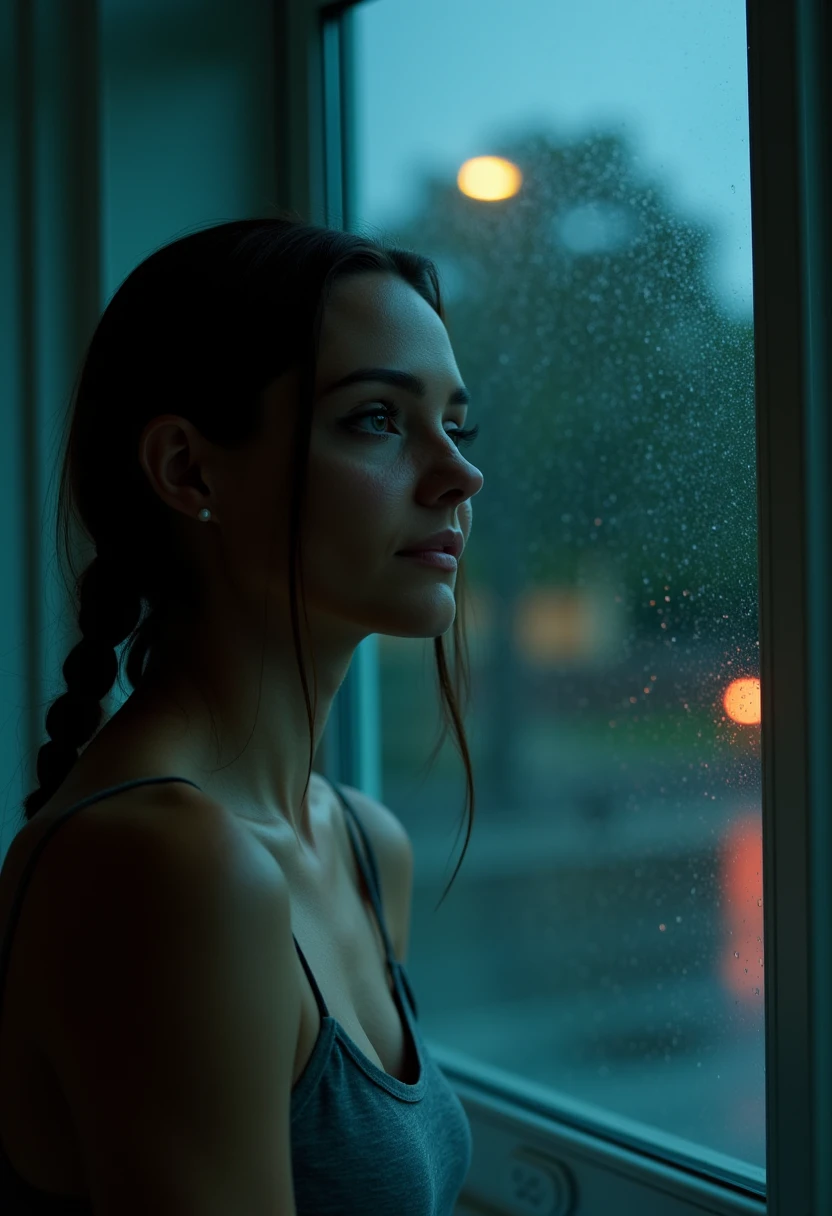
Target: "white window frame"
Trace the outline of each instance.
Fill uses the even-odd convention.
[[[754,280],[761,676],[763,715],[763,814],[767,1139],[766,1172],[750,1170],[746,1186],[737,1185],[716,1154],[703,1149],[692,1158],[685,1143],[657,1132],[649,1145],[624,1120],[595,1111],[565,1095],[463,1060],[435,1043],[431,1048],[465,1104],[474,1136],[474,1159],[457,1213],[517,1213],[531,1210],[512,1195],[512,1178],[536,1176],[551,1205],[535,1211],[672,1216],[697,1212],[814,1216],[832,1212],[832,754],[832,650],[832,535],[830,531],[830,378],[827,352],[832,350],[832,267],[828,216],[832,214],[832,91],[823,70],[832,60],[832,26],[824,0],[747,0],[748,62]],[[317,223],[351,228],[349,188],[354,112],[351,2],[329,5],[323,0],[276,0],[279,63],[276,78],[284,83],[278,124],[280,201]],[[359,650],[332,716],[333,743],[323,761],[332,775],[381,797],[376,650],[365,642]]]

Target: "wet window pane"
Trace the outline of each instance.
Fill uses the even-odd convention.
[[[432,640],[380,636],[384,800],[403,818],[415,847],[416,877],[408,963],[428,1036],[478,1060],[643,1125],[645,1138],[677,1137],[705,1162],[720,1153],[740,1173],[765,1166],[765,1128],[760,726],[753,335],[745,6],[738,0],[490,2],[389,0],[356,8],[357,109],[352,226],[431,256],[438,266],[454,356],[472,398],[466,425],[481,423],[481,437],[464,453],[484,475],[466,556],[472,695],[466,721],[476,784],[476,820],[466,858],[446,901],[435,911],[461,851],[466,774],[450,733],[432,769],[423,770],[441,726]]]

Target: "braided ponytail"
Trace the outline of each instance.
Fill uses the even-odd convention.
[[[130,587],[128,569],[110,557],[98,555],[79,578],[80,601],[79,622],[82,639],[68,654],[62,669],[68,690],[51,705],[46,717],[46,728],[50,738],[39,750],[36,769],[39,785],[23,802],[27,818],[31,818],[60,786],[77,760],[80,749],[88,743],[100,726],[103,711],[101,702],[115,683],[119,666],[115,648],[135,631],[141,614],[141,598],[135,585]]]

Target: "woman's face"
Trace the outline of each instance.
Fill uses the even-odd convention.
[[[393,275],[367,274],[337,283],[323,322],[310,444],[304,531],[302,537],[304,588],[312,631],[335,640],[359,640],[372,632],[404,637],[438,637],[454,623],[456,572],[430,568],[400,556],[399,551],[446,527],[461,532],[466,545],[472,526],[472,497],[482,489],[483,475],[454,441],[454,432],[466,425],[466,406],[447,402],[462,384],[443,321],[417,292]],[[267,389],[264,435],[255,447],[231,454],[216,493],[229,555],[250,578],[255,570],[268,580],[273,599],[288,607],[286,518],[289,505],[293,424],[298,378],[294,371]],[[357,383],[327,393],[330,385],[362,367],[413,372],[426,383],[424,398],[385,383]],[[395,419],[387,416],[390,406],[399,411]]]

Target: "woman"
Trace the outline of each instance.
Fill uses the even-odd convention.
[[[66,541],[70,499],[97,553],[78,580],[80,640],[63,665],[68,691],[51,706],[25,819],[0,871],[0,1146],[0,1211],[13,1212],[246,1216],[450,1215],[470,1166],[470,1130],[462,1106],[425,1048],[404,966],[413,853],[406,832],[390,810],[352,788],[348,797],[311,770],[315,751],[357,644],[371,633],[434,638],[440,685],[466,763],[471,827],[474,783],[460,713],[447,673],[442,637],[452,626],[459,649],[455,566],[402,552],[447,545],[462,554],[483,475],[464,457],[466,397],[449,343],[435,270],[427,258],[284,216],[214,225],[158,249],[127,277],[100,318],[82,366],[71,418],[58,510]],[[117,646],[126,641],[130,697],[100,730],[102,703],[118,675]]]

